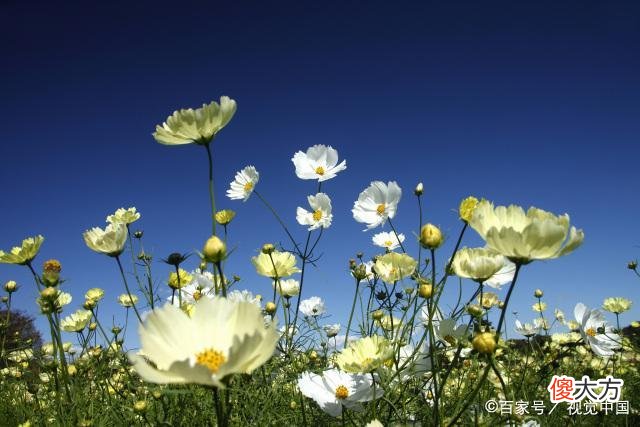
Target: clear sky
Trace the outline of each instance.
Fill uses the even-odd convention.
[[[307,232],[295,222],[295,206],[306,206],[306,196],[315,192],[315,183],[297,179],[290,159],[295,152],[316,144],[332,145],[347,162],[348,169],[322,187],[333,199],[334,222],[318,246],[323,256],[318,269],[309,269],[304,294],[324,297],[334,320],[344,322],[354,288],[346,266],[358,250],[374,256],[371,235],[350,216],[354,199],[373,180],[397,180],[404,191],[395,223],[411,242],[417,229],[417,210],[412,190],[418,181],[424,182],[425,220],[439,225],[448,237],[440,264],[448,257],[460,227],[456,212],[459,201],[469,195],[570,214],[572,222],[586,233],[584,245],[566,258],[527,265],[514,292],[511,311],[519,311],[521,320],[532,320],[533,289],[542,288],[549,306],[571,312],[576,302],[598,307],[606,296],[623,296],[636,301],[632,311],[621,316],[624,324],[640,317],[640,282],[626,267],[627,261],[640,257],[638,177],[640,118],[640,3],[634,1],[382,2],[153,2],[92,3],[7,1],[0,8],[3,65],[0,69],[2,133],[0,177],[2,181],[0,247],[6,250],[29,235],[43,234],[46,239],[36,263],[55,257],[63,263],[64,288],[75,296],[69,311],[78,308],[88,287],[104,287],[108,302],[102,311],[106,323],[123,312],[114,299],[124,290],[114,261],[87,249],[80,234],[90,227],[103,226],[105,217],[119,207],[136,206],[144,217],[135,226],[145,230],[145,246],[158,260],[172,252],[199,249],[210,233],[206,154],[199,146],[167,147],[155,143],[150,133],[176,108],[195,107],[228,94],[238,102],[238,112],[213,145],[218,206],[239,212],[230,229],[230,245],[236,248],[226,270],[242,277],[241,287],[269,296],[270,282],[256,274],[249,260],[265,242],[287,242],[276,222],[254,197],[244,204],[222,196],[237,170],[252,163],[262,173],[258,189],[274,204],[301,241]],[[37,314],[35,286],[24,268],[0,265],[0,282],[14,278],[22,285],[13,306]],[[171,267],[155,262],[156,279],[164,282]],[[471,229],[463,243],[472,247],[483,243]]]

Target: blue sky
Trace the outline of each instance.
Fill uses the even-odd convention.
[[[577,301],[597,307],[606,296],[625,296],[637,303],[622,319],[625,324],[640,317],[638,280],[625,266],[640,255],[638,179],[640,91],[640,4],[631,1],[452,2],[374,2],[180,3],[40,4],[5,3],[0,21],[5,64],[1,69],[3,131],[0,174],[3,184],[0,247],[6,250],[29,235],[43,234],[46,239],[37,263],[56,257],[63,263],[64,287],[75,297],[71,310],[81,304],[86,289],[97,286],[106,288],[108,304],[101,310],[107,324],[123,312],[114,302],[123,289],[114,261],[87,250],[80,234],[88,228],[104,224],[104,218],[118,207],[136,206],[144,216],[138,224],[145,232],[145,246],[158,260],[173,251],[190,252],[201,247],[209,232],[206,156],[201,146],[167,147],[156,144],[150,134],[174,109],[197,106],[227,94],[238,101],[238,113],[213,144],[218,205],[239,212],[230,229],[230,242],[236,249],[226,271],[242,276],[241,286],[268,296],[271,285],[255,273],[249,260],[265,242],[287,241],[270,214],[253,198],[244,204],[223,198],[236,170],[253,163],[262,174],[258,189],[275,205],[300,240],[306,233],[295,221],[295,206],[306,206],[306,196],[315,192],[315,183],[297,180],[291,160],[293,153],[318,143],[334,146],[349,168],[323,187],[333,200],[335,221],[318,246],[323,255],[319,269],[310,269],[304,295],[324,297],[334,320],[344,322],[354,286],[347,272],[348,259],[359,251],[375,255],[370,236],[350,215],[354,199],[373,180],[397,180],[404,192],[395,224],[409,239],[417,229],[417,211],[412,190],[418,181],[424,182],[424,220],[439,225],[449,238],[439,263],[448,257],[460,227],[455,211],[460,200],[468,195],[571,214],[572,223],[586,231],[585,245],[568,257],[525,267],[511,305],[524,321],[532,318],[533,289],[543,288],[548,305],[570,312]],[[15,278],[23,287],[16,295],[15,307],[37,314],[35,287],[24,268],[0,265],[0,282]],[[170,267],[158,262],[154,266],[157,280],[165,280]],[[479,237],[471,230],[463,244],[481,245]]]

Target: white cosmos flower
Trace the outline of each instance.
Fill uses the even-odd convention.
[[[117,209],[114,214],[107,216],[106,221],[109,223],[122,223],[126,225],[130,224],[140,219],[141,215],[134,206],[126,209],[122,208]]]
[[[301,301],[299,308],[302,313],[306,316],[318,316],[324,314],[326,310],[324,302],[320,297],[315,296]]]
[[[226,126],[235,113],[237,106],[235,101],[226,96],[220,97],[220,104],[214,101],[209,104],[203,104],[202,108],[192,109],[193,108],[177,110],[170,116],[166,120],[162,125],[157,125],[156,130],[153,135],[157,142],[166,145],[180,145],[193,143],[200,144],[208,144],[220,130]]]
[[[236,173],[234,181],[230,183],[230,189],[227,190],[227,196],[233,200],[241,200],[246,201],[250,196],[259,180],[259,173],[254,166],[247,166]]]
[[[294,279],[279,279],[276,283],[276,281],[273,282],[273,286],[281,296],[288,298],[298,295],[300,291],[300,285],[298,281]]]
[[[482,199],[475,208],[469,225],[476,230],[486,242],[488,248],[492,249],[508,258],[513,262],[526,263],[536,260],[551,259],[566,255],[581,245],[584,238],[584,232],[570,225],[568,214],[557,216],[549,212],[533,207],[529,208],[526,213],[521,207],[513,205],[508,207],[502,206],[494,207],[492,203]]]
[[[295,166],[295,171],[297,176],[302,179],[316,179],[321,182],[335,177],[338,172],[346,169],[346,161],[344,160],[338,165],[338,152],[330,146],[320,145],[315,145],[307,149],[306,153],[299,151],[294,154],[292,161]]]
[[[432,320],[434,327],[434,337],[445,345],[445,347],[456,345],[459,340],[466,336],[468,332],[467,326],[457,324],[455,319],[449,318],[448,319],[438,320]]]
[[[395,216],[400,198],[402,193],[401,189],[395,181],[392,181],[387,184],[381,181],[373,181],[365,190],[361,192],[352,210],[354,218],[357,222],[368,224],[365,231],[384,224],[389,218],[391,219]]]
[[[258,295],[254,295],[251,291],[247,290],[232,290],[227,295],[227,300],[234,302],[245,302],[250,303],[261,309],[262,296]]]
[[[323,326],[323,330],[324,330],[328,338],[336,337],[341,329],[341,325],[339,324],[329,324]]]
[[[304,372],[298,380],[298,388],[302,394],[314,400],[320,407],[324,411],[335,418],[341,415],[343,406],[347,408],[358,410],[361,406],[360,403],[372,400],[382,396],[383,392],[379,387],[375,389],[375,396],[371,375],[367,374],[352,374],[344,372],[334,368],[323,372],[322,375],[315,374],[311,372]]]
[[[60,320],[60,328],[65,331],[70,332],[79,332],[83,330],[88,324],[92,317],[92,312],[88,310],[80,309],[79,310]]]
[[[451,265],[456,275],[460,277],[467,278],[480,282],[483,282],[490,278],[501,269],[504,265],[505,260],[503,256],[494,251],[483,248],[468,248],[464,247],[456,252],[453,261]]]
[[[372,238],[374,245],[385,248],[391,251],[401,246],[405,239],[404,234],[400,233],[396,236],[395,232],[382,232],[375,234]]]
[[[603,314],[598,309],[588,309],[583,303],[578,303],[574,309],[574,315],[577,321],[580,325],[580,332],[585,342],[587,342],[595,354],[601,357],[608,357],[614,355],[614,350],[620,347],[621,338],[618,334],[614,333],[612,328],[607,323]]]
[[[226,376],[236,373],[250,373],[270,359],[275,349],[279,336],[274,323],[265,326],[261,311],[256,305],[246,302],[234,302],[224,298],[207,299],[203,298],[196,302],[191,317],[175,306],[167,304],[163,308],[154,310],[139,327],[141,350],[147,359],[137,354],[130,354],[129,358],[135,371],[146,381],[159,384],[172,383],[191,383],[224,387],[222,381]]]
[[[515,331],[524,336],[529,338],[537,334],[540,329],[539,325],[528,323],[522,324],[517,318],[515,321]]]
[[[98,227],[93,228],[84,232],[83,237],[86,244],[89,248],[99,253],[102,253],[114,257],[119,255],[123,252],[128,234],[126,225],[122,223],[114,223],[112,224],[108,224],[104,230]]]
[[[484,281],[484,285],[500,290],[504,284],[512,282],[515,274],[516,267],[514,263],[505,258],[503,267],[499,270],[492,276],[488,279]]]
[[[316,193],[318,194],[308,196],[308,201],[313,211],[310,212],[301,207],[297,207],[296,219],[300,225],[309,225],[309,231],[322,227],[323,228],[328,228],[331,224],[333,215],[332,214],[332,209],[330,197],[324,193]]]

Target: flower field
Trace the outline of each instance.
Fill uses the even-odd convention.
[[[297,207],[293,224],[260,191],[260,172],[252,165],[243,166],[233,177],[216,176],[211,147],[221,139],[236,113],[236,101],[225,96],[201,107],[177,110],[154,128],[153,139],[166,146],[191,145],[206,153],[210,212],[189,212],[211,219],[194,253],[172,253],[160,258],[145,250],[153,245],[138,227],[142,214],[134,207],[120,208],[106,217],[106,223],[83,232],[84,244],[122,277],[118,292],[95,287],[83,289],[67,286],[62,263],[38,257],[46,236],[29,236],[10,250],[4,240],[0,257],[4,287],[0,317],[0,426],[274,425],[427,426],[640,425],[640,323],[626,317],[633,301],[603,291],[601,307],[586,307],[576,291],[573,311],[566,314],[545,299],[544,289],[522,289],[519,280],[542,261],[551,263],[578,251],[589,234],[572,223],[568,214],[556,214],[537,207],[501,206],[474,195],[459,201],[459,234],[447,237],[455,243],[451,252],[442,246],[447,235],[423,213],[424,184],[374,180],[365,184],[353,204],[352,217],[371,237],[371,247],[352,248],[353,258],[343,260],[352,286],[343,297],[349,301],[350,311],[330,314],[325,301],[329,295],[313,295],[304,286],[323,259],[319,254],[334,219],[331,188],[348,166],[334,147],[318,144],[291,154],[296,177],[309,183],[306,205]],[[261,205],[272,222],[273,242],[253,242],[257,254],[243,261],[266,287],[262,295],[252,294],[227,263],[236,255],[232,231],[236,214],[249,199]],[[39,314],[48,326],[39,340],[14,298],[26,288],[37,289]],[[412,234],[398,233],[394,224],[401,198],[414,200],[417,220]],[[531,295],[531,311],[515,319],[508,316],[514,290]],[[214,182],[232,179],[224,196],[236,209],[218,210]],[[109,299],[121,306],[121,319],[104,318],[99,309]],[[20,284],[10,278],[14,269],[26,269],[34,280]],[[471,234],[483,240],[482,247],[467,247]],[[631,261],[627,273],[640,277],[636,262]],[[442,297],[458,295],[456,305],[444,304]],[[170,272],[164,278],[153,275],[159,265]],[[462,298],[462,286],[474,292]]]

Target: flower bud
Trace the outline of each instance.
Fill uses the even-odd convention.
[[[117,326],[114,326],[111,331],[114,335],[118,335],[121,331],[121,328]]]
[[[88,327],[90,331],[92,331],[96,330],[97,326],[97,323],[95,322],[91,322]]]
[[[214,235],[209,238],[206,242],[204,246],[203,251],[204,259],[209,262],[218,263],[222,261],[226,256],[226,244],[221,239]]]
[[[371,316],[372,316],[373,320],[379,321],[383,318],[384,314],[385,313],[381,310],[377,310],[373,312]]]
[[[46,287],[54,287],[58,285],[60,280],[60,273],[55,271],[49,270],[45,270],[42,275],[42,279],[43,283]]]
[[[9,293],[15,292],[17,290],[18,286],[16,282],[12,280],[11,280],[7,282],[6,282],[4,286],[5,291]]]
[[[139,400],[135,402],[133,408],[136,413],[144,413],[147,409],[147,404],[145,400]]]
[[[261,250],[263,254],[269,255],[275,251],[275,249],[274,245],[270,243],[267,243],[263,245]]]
[[[430,298],[433,294],[433,285],[429,283],[422,283],[424,284],[420,284],[418,293],[421,298]]]
[[[95,300],[91,299],[88,299],[84,302],[83,307],[83,308],[90,311],[95,308],[96,304],[97,304]]]
[[[359,281],[364,280],[367,276],[366,266],[364,264],[360,264],[354,269],[353,270],[353,274],[355,278]]]
[[[68,375],[73,376],[77,373],[77,369],[75,365],[71,364],[67,366]]]
[[[7,303],[9,300],[8,296],[3,296],[2,295],[1,300],[3,303]]]
[[[136,239],[141,239],[143,236],[143,232],[142,230],[138,230],[134,232],[133,235]]]
[[[441,232],[439,228],[432,224],[428,223],[423,226],[421,230],[420,237],[420,241],[421,245],[425,248],[431,249],[435,249],[442,245],[443,241],[443,237]]]
[[[275,303],[273,302],[267,302],[265,306],[265,310],[268,314],[273,315],[276,311],[277,307]]]
[[[415,195],[419,197],[423,194],[423,184],[424,183],[420,182],[416,185],[414,192]]]
[[[479,333],[473,338],[472,343],[474,349],[480,353],[485,354],[492,354],[495,350],[497,345],[494,334],[489,332],[482,332],[484,333]]]
[[[312,361],[314,361],[318,359],[318,355],[316,351],[312,350],[309,354],[309,359]]]
[[[214,217],[217,223],[224,226],[229,224],[232,221],[236,214],[233,210],[229,210],[225,209],[217,212],[216,213]]]
[[[481,306],[480,306],[476,304],[469,304],[466,309],[469,314],[474,317],[480,317],[483,315],[484,311]]]
[[[627,266],[627,268],[631,270],[635,270],[636,269],[638,264],[637,263],[636,261],[630,261]]]
[[[54,300],[57,298],[58,294],[58,290],[56,288],[50,287],[46,287],[48,288],[43,289],[40,294],[42,299],[45,300]]]

